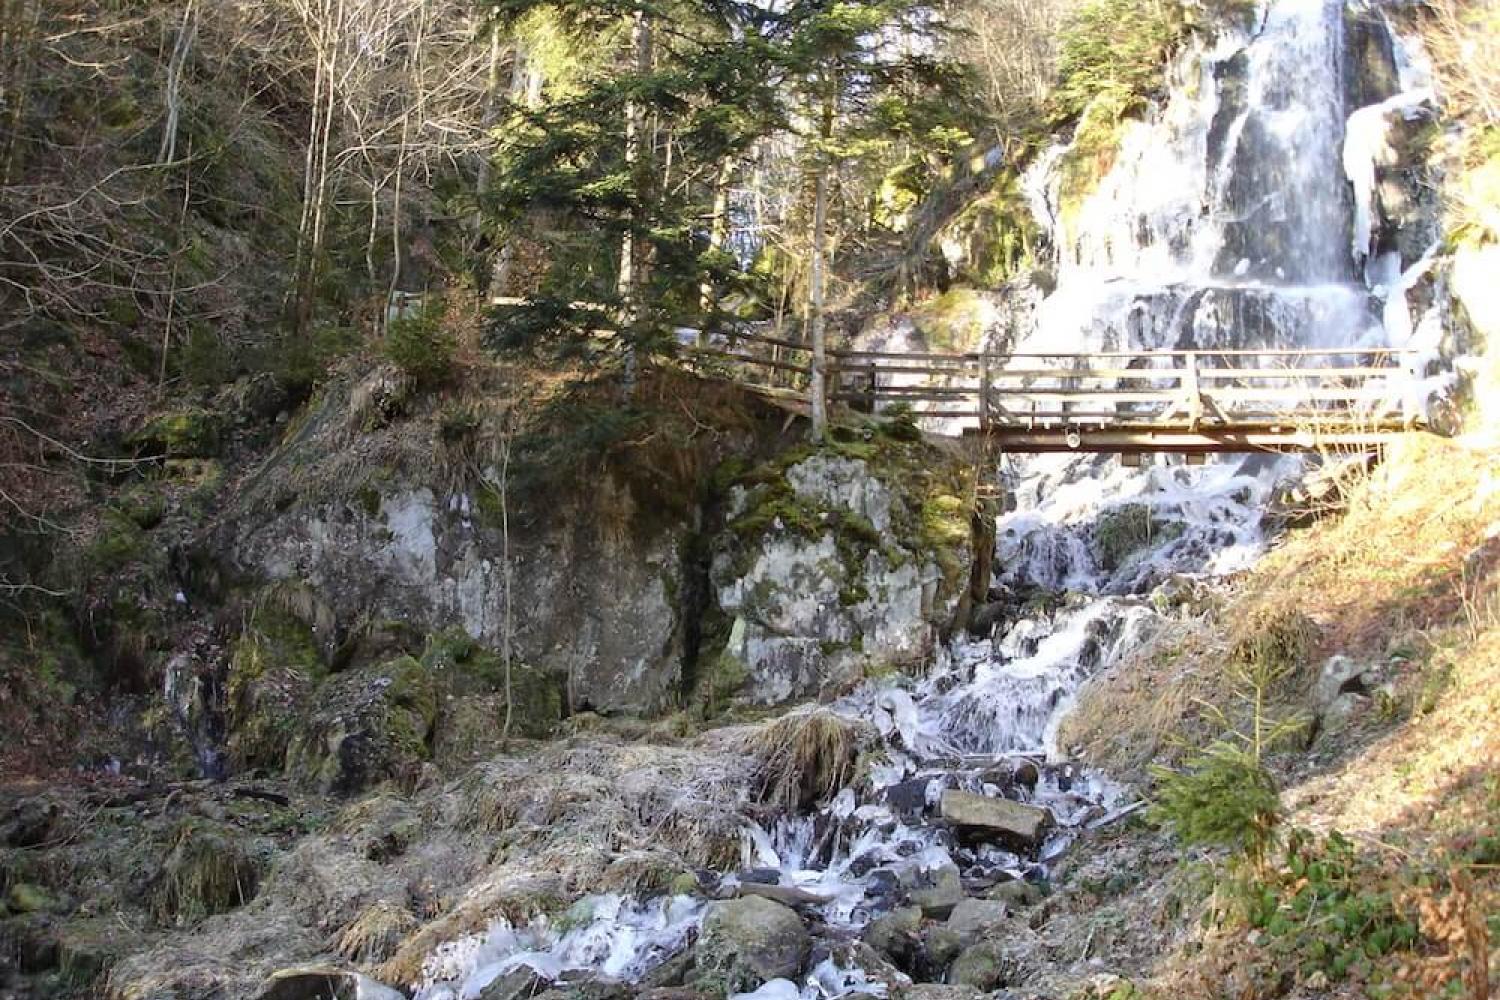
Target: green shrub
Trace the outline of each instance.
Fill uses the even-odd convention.
[[[1162,86],[1164,65],[1189,26],[1182,0],[1087,0],[1069,17],[1062,30],[1059,45],[1059,83],[1052,97],[1050,115],[1055,124],[1077,119],[1100,94],[1114,93],[1124,114],[1133,113]]]
[[[1218,741],[1188,762],[1184,770],[1177,771],[1162,767],[1152,768],[1158,783],[1157,797],[1150,810],[1150,819],[1170,826],[1185,844],[1226,846],[1242,850],[1253,859],[1262,857],[1271,842],[1281,809],[1275,782],[1253,750]]]
[[[1392,952],[1415,949],[1421,938],[1416,920],[1404,913],[1396,900],[1415,884],[1442,882],[1430,875],[1400,868],[1382,860],[1362,858],[1350,841],[1335,830],[1322,839],[1302,829],[1289,833],[1280,862],[1269,870],[1227,882],[1220,894],[1219,918],[1240,922],[1260,936],[1259,943],[1281,969],[1293,964],[1304,978],[1318,972],[1332,981],[1355,975],[1376,985],[1370,975],[1374,961]]]
[[[429,387],[443,382],[451,372],[455,364],[457,344],[455,340],[444,328],[441,309],[431,304],[418,315],[397,319],[390,322],[381,345],[382,354],[420,385]]]

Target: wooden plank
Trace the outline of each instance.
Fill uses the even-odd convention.
[[[1406,369],[1392,367],[1324,367],[1300,369],[1296,368],[1204,368],[1199,370],[1200,377],[1204,379],[1239,378],[1271,378],[1280,379],[1317,377],[1322,378],[1382,378],[1407,375]]]
[[[1406,348],[1378,347],[1374,348],[1341,347],[1337,348],[1272,348],[1238,349],[1197,348],[1182,350],[1106,351],[1082,353],[1020,352],[990,356],[998,360],[1010,358],[1072,359],[1103,358],[1179,358],[1192,353],[1205,358],[1224,357],[1265,357],[1270,358],[1293,357],[1340,356],[1411,356],[1422,353],[1416,349]]]
[[[759,357],[751,355],[741,355],[718,349],[693,347],[681,349],[679,356],[690,359],[695,357],[734,362],[734,363],[793,371],[810,375],[810,365]]]
[[[1382,431],[1355,429],[1337,432],[1315,433],[1300,430],[1286,431],[1228,429],[1142,429],[1120,428],[1104,430],[1071,429],[1078,443],[1076,447],[1070,445],[1068,429],[1037,430],[993,425],[988,434],[1008,453],[1056,453],[1061,452],[1128,453],[1136,452],[1194,454],[1269,451],[1313,451],[1322,448],[1367,448],[1387,444],[1395,427]]]

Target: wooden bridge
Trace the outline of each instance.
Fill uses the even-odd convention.
[[[829,349],[825,369],[827,401],[865,412],[881,412],[905,404],[930,429],[954,435],[979,435],[1011,453],[1081,452],[1206,454],[1219,452],[1294,451],[1371,447],[1394,433],[1423,426],[1421,400],[1413,398],[1415,353],[1393,348],[1153,351],[1062,354],[907,353]],[[698,371],[732,378],[792,401],[807,401],[813,373],[807,345],[762,335],[736,335],[712,346],[684,346],[681,357]]]

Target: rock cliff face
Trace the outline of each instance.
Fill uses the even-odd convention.
[[[712,578],[717,607],[732,621],[719,666],[751,701],[770,704],[850,686],[866,675],[921,664],[931,654],[939,634],[955,622],[968,579],[967,507],[941,484],[916,484],[885,472],[878,476],[866,460],[821,451],[786,466],[762,471],[765,481],[732,489],[727,529],[715,537]]]
[[[782,411],[758,401],[746,404],[752,417],[706,435],[712,441],[668,477],[653,474],[663,455],[628,451],[564,479],[540,483],[521,475],[503,492],[495,469],[451,468],[439,446],[423,457],[413,416],[350,430],[358,388],[330,397],[245,486],[215,545],[232,568],[236,586],[257,594],[303,594],[295,610],[332,669],[310,700],[319,731],[294,736],[291,746],[337,755],[327,741],[342,716],[334,703],[343,673],[407,653],[435,671],[434,636],[463,637],[479,649],[445,672],[441,711],[425,742],[443,745],[452,718],[473,715],[475,698],[494,716],[498,669],[493,662],[510,632],[516,675],[525,681],[516,704],[545,704],[548,719],[516,718],[517,732],[532,735],[557,721],[556,701],[536,696],[539,689],[562,690],[562,712],[652,716],[688,706],[712,712],[735,702],[775,704],[845,686],[865,675],[921,662],[958,613],[969,584],[970,510],[963,460],[924,443],[909,422],[887,421],[817,449],[801,443]],[[259,673],[230,680],[237,705],[255,705]],[[230,718],[231,730],[256,720]]]

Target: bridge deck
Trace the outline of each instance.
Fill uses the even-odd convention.
[[[876,413],[903,404],[941,434],[988,437],[1005,451],[1023,453],[1082,451],[1133,453],[1160,452],[1191,454],[1252,451],[1303,451],[1331,447],[1365,447],[1422,424],[1411,351],[1388,348],[1290,349],[1105,352],[1089,354],[954,354],[829,350],[825,369],[829,402]],[[701,371],[725,375],[781,395],[806,398],[813,374],[807,346],[778,338],[741,335],[707,346],[685,347],[683,356]]]

